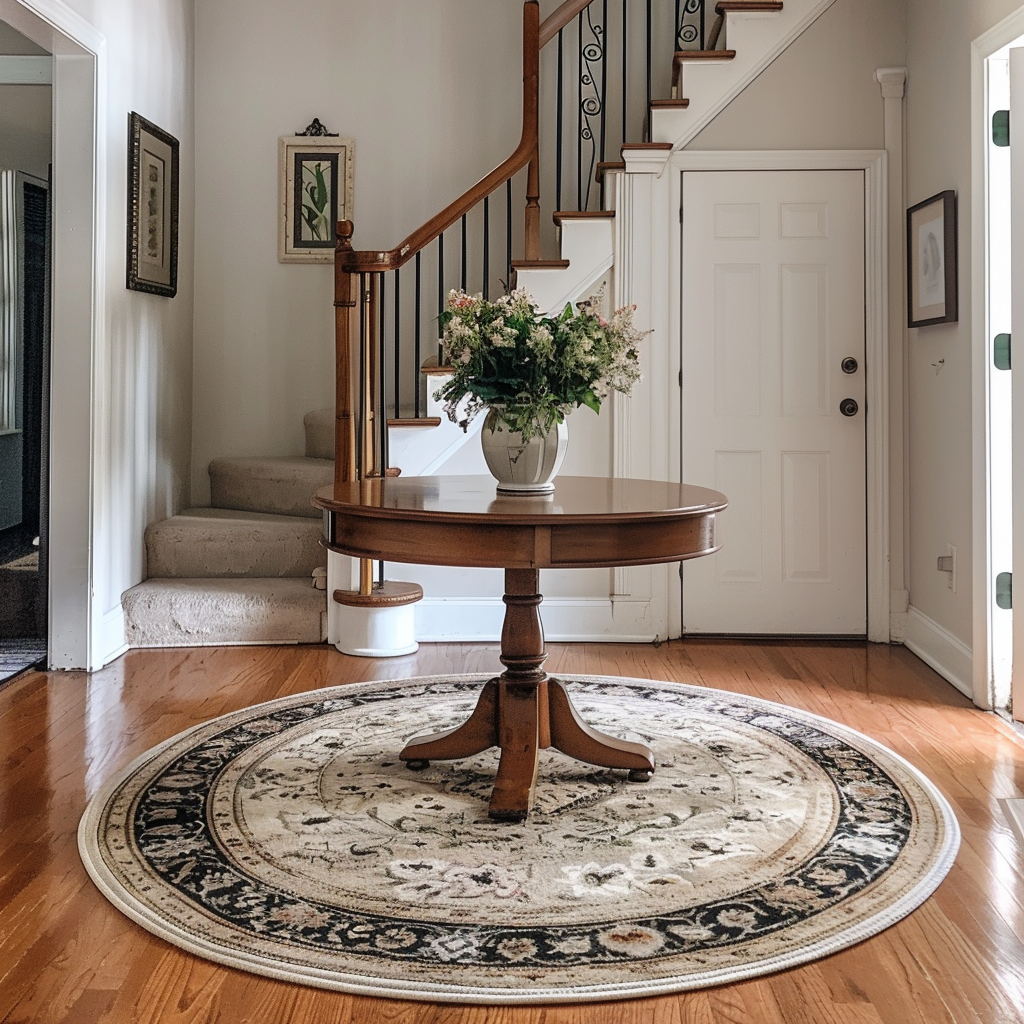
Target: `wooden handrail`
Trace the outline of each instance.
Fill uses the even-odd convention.
[[[542,48],[575,18],[591,4],[594,0],[566,0],[540,25],[539,42],[539,47]]]
[[[523,39],[523,120],[520,142],[512,155],[473,186],[463,195],[391,250],[378,251],[338,250],[337,261],[341,269],[351,272],[378,272],[398,269],[525,166],[531,163],[531,172],[527,187],[527,258],[539,258],[539,207],[537,159],[539,110],[539,0],[527,0],[524,6]],[[531,209],[535,211],[536,231],[531,242]]]

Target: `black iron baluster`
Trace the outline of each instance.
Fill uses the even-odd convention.
[[[606,156],[606,132],[607,116],[606,112],[607,96],[608,61],[608,44],[606,32],[608,24],[608,0],[602,0],[602,25],[603,41],[601,59],[601,93],[600,128],[601,134],[600,161],[604,163]],[[592,165],[588,179],[588,199],[595,168]]]
[[[703,50],[705,46],[705,7],[704,0],[676,0],[676,35],[675,46],[676,50],[691,49],[698,49]]]
[[[414,371],[416,384],[414,390],[414,406],[416,419],[421,416],[421,340],[422,303],[421,294],[422,271],[422,250],[417,252],[415,263],[415,291],[414,314]]]
[[[378,431],[380,460],[377,471],[380,476],[384,476],[388,461],[388,420],[386,404],[386,312],[385,273],[379,272],[379,299],[380,317],[378,402]]]
[[[511,291],[513,236],[513,224],[512,181],[510,177],[506,183],[506,276],[504,284],[506,291]]]
[[[563,76],[564,59],[563,54],[563,30],[559,30],[558,34],[557,65],[557,92],[556,127],[556,211],[560,211],[562,207],[561,199],[562,195],[563,161]]]
[[[647,0],[646,7],[646,105],[644,113],[645,130],[644,135],[645,141],[650,141],[651,136],[650,115],[650,107],[652,96],[652,0]]]
[[[579,94],[577,104],[577,152],[576,156],[577,170],[577,210],[582,209],[582,154],[583,132],[583,68],[584,64],[583,51],[583,23],[584,13],[580,12],[577,23],[578,37],[578,61],[577,74]]]
[[[699,4],[700,45],[702,52],[706,47],[706,0],[698,0]]]
[[[483,199],[483,284],[482,294],[485,300],[489,299],[489,195]]]
[[[394,365],[393,369],[394,379],[394,417],[401,418],[400,390],[401,364],[401,303],[400,268],[396,268],[394,275]]]
[[[627,0],[621,0],[622,4],[622,108],[621,141],[625,142],[628,136],[628,15]]]
[[[445,285],[444,262],[444,233],[440,232],[438,239],[438,318],[443,313],[445,306]],[[438,328],[439,332],[438,341],[438,355],[439,363],[442,359],[441,346],[441,338],[442,334],[440,320],[438,320]]]
[[[467,292],[467,272],[468,250],[468,232],[467,215],[463,214],[461,221],[461,229],[462,233],[461,238],[462,243],[461,264],[461,288],[463,292]]]
[[[360,334],[359,355],[359,380],[356,427],[357,442],[356,447],[356,463],[358,479],[362,479],[364,475],[365,433],[366,409],[365,404],[365,383],[368,370],[366,358],[366,333],[367,323],[366,306],[368,301],[367,284],[368,275],[360,272],[359,279],[359,330]]]
[[[578,211],[588,210],[595,165],[599,152],[595,135],[595,121],[600,118],[601,145],[603,154],[604,143],[606,76],[604,33],[604,24],[594,25],[591,5],[580,16],[579,62],[578,165]],[[588,143],[590,150],[589,166],[584,164],[583,145]],[[583,34],[584,14],[591,41],[586,41]],[[601,75],[601,84],[599,89],[596,78],[598,67]],[[603,2],[605,18],[607,13],[607,0]]]

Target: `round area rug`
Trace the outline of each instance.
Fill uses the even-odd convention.
[[[934,890],[953,862],[959,840],[957,820],[932,784],[897,754],[836,723],[780,705],[714,690],[634,679],[580,676],[568,683],[577,708],[590,725],[650,744],[658,766],[649,784],[627,783],[625,772],[590,767],[553,751],[542,751],[536,806],[523,824],[494,823],[485,814],[498,758],[496,750],[413,773],[394,756],[411,735],[458,725],[471,712],[484,679],[478,675],[422,678],[336,687],[272,701],[195,726],[139,758],[92,799],[79,829],[80,854],[97,886],[123,913],[177,946],[221,963],[286,980],[359,994],[449,1002],[516,1003],[599,1000],[667,993],[743,979],[813,960],[871,936],[909,913]]]

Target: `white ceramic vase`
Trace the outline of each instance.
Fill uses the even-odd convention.
[[[501,408],[492,406],[488,411],[480,435],[484,458],[491,473],[497,479],[497,492],[513,494],[549,493],[554,490],[554,480],[565,456],[568,439],[567,421],[555,424],[548,433],[535,435],[525,442],[520,432],[511,430],[501,418]]]

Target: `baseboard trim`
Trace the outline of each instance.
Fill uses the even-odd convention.
[[[608,599],[553,599],[544,599],[541,610],[546,640],[554,642],[600,642],[643,643],[668,638],[653,629],[646,631],[651,604],[648,600],[627,601],[620,598],[613,602]],[[500,598],[425,598],[416,605],[416,639],[421,642],[495,642],[500,639],[506,606]]]
[[[918,609],[911,605],[907,611],[904,645],[968,698],[973,699],[973,660],[971,648]]]

